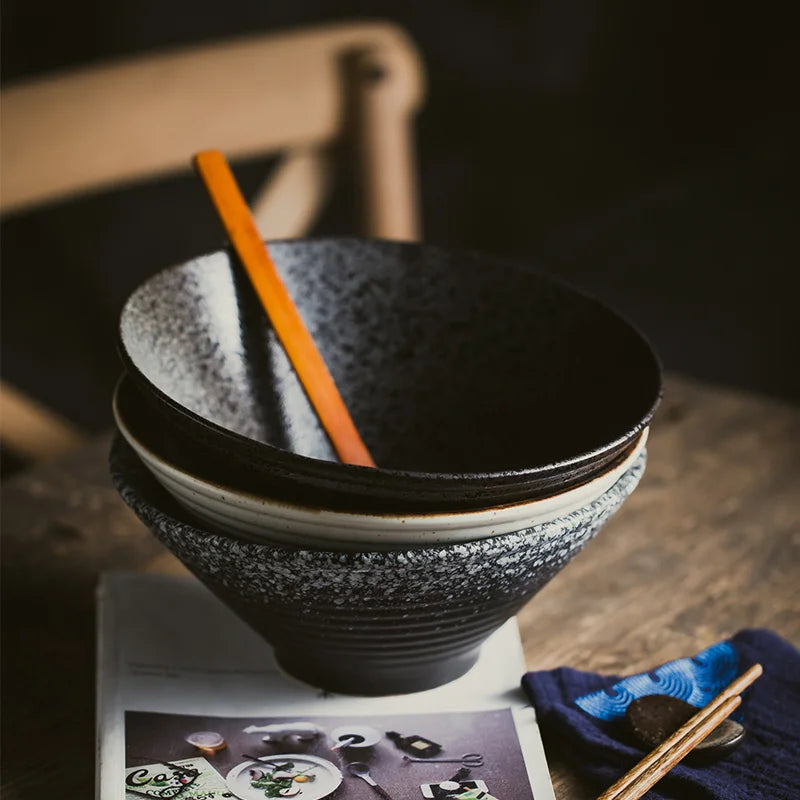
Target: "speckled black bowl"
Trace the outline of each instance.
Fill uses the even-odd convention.
[[[417,691],[447,682],[466,672],[477,658],[481,643],[544,585],[585,545],[635,488],[645,468],[644,451],[617,483],[596,501],[564,517],[514,533],[464,543],[373,552],[348,552],[296,548],[245,541],[233,536],[201,530],[186,521],[185,513],[163,489],[120,437],[113,445],[110,460],[113,481],[123,498],[156,535],[215,594],[274,646],[277,658],[287,671],[307,682],[334,691],[358,694],[384,694]]]
[[[269,250],[306,322],[379,469],[339,464],[248,282],[226,252],[218,252],[163,271],[140,286],[127,301],[120,320],[120,349],[129,373],[164,422],[161,440],[198,474],[250,491],[318,507],[355,511],[416,512],[476,509],[546,497],[584,483],[619,462],[650,420],[660,397],[660,368],[655,355],[639,333],[604,306],[524,266],[485,255],[457,253],[430,246],[372,240],[338,239],[271,242]]]

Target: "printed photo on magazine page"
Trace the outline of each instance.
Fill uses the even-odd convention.
[[[125,718],[126,754],[125,784],[126,800],[142,800],[142,796],[183,800],[216,800],[221,797],[248,800],[295,797],[299,800],[370,800],[377,796],[399,800],[533,800],[523,755],[510,708],[469,712],[335,716],[228,718],[127,711]]]

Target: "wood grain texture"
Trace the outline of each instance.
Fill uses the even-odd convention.
[[[648,470],[639,488],[595,540],[518,615],[529,669],[545,669],[563,665],[608,672],[634,672],[696,651],[744,627],[767,626],[798,645],[800,631],[800,408],[671,377],[650,437]],[[94,589],[99,571],[106,569],[181,569],[116,496],[106,472],[107,438],[73,454],[15,478],[3,488],[3,798],[44,798],[55,774],[64,800],[85,800],[93,793]],[[594,798],[606,787],[582,785],[563,764],[552,742],[546,747],[558,800]]]
[[[712,387],[684,379],[667,380],[665,398],[654,422],[648,446],[648,467],[642,483],[611,522],[519,615],[528,666],[532,671],[568,665],[577,669],[619,674],[637,672],[678,657],[690,655],[746,627],[769,627],[797,645],[800,639],[800,410],[782,403]],[[547,750],[557,798],[593,799],[603,787],[582,785],[567,769],[552,742]]]

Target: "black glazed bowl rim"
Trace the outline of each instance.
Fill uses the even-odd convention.
[[[575,487],[592,479],[625,457],[625,452],[650,423],[660,403],[663,390],[662,365],[650,342],[635,325],[604,303],[540,272],[539,277],[590,303],[625,327],[638,339],[650,361],[649,367],[656,378],[647,394],[653,398],[634,424],[603,445],[551,463],[516,469],[468,472],[433,472],[353,465],[299,454],[236,432],[202,416],[183,405],[160,389],[139,369],[126,347],[121,324],[117,325],[117,348],[126,370],[140,391],[167,422],[175,422],[182,430],[169,432],[179,441],[186,442],[190,431],[201,435],[206,452],[223,453],[235,463],[227,463],[228,482],[244,488],[255,489],[253,470],[277,481],[280,488],[309,481],[306,485],[323,490],[316,505],[351,510],[373,510],[378,507],[385,511],[454,510],[476,509],[542,497]],[[475,251],[455,250],[428,244],[352,237],[315,237],[289,240],[268,240],[269,244],[308,244],[382,242],[396,247],[491,259],[493,264],[531,273],[533,266],[518,260],[485,255]],[[140,284],[126,299],[123,309],[142,286],[163,272],[183,269],[188,262],[181,262],[159,271]],[[237,260],[228,247],[199,256],[206,259],[224,253],[234,264]],[[289,488],[287,499],[297,499],[304,496]],[[366,499],[365,492],[378,499]],[[409,506],[410,496],[417,497]]]
[[[190,479],[212,485],[227,495],[247,496],[251,501],[275,503],[298,510],[331,513],[341,513],[337,510],[304,502],[291,502],[285,497],[275,498],[253,489],[249,490],[229,483],[223,470],[206,469],[201,472],[195,470],[196,465],[186,458],[184,452],[165,452],[162,433],[158,426],[159,421],[155,413],[141,397],[129,376],[124,372],[117,382],[113,396],[112,404],[118,432],[152,473],[152,468],[138,448],[142,448],[151,458]],[[452,515],[479,513],[489,510],[497,512],[522,506],[529,508],[532,501],[554,497],[563,496],[563,492],[552,495],[546,492],[543,498],[535,497],[521,503],[497,504],[488,509],[449,509],[439,512],[428,511],[421,514],[405,513],[405,519],[425,518],[434,526],[438,519]],[[642,437],[647,435],[645,431],[615,459],[608,472],[612,471],[628,460],[642,445]],[[380,511],[374,512],[350,512],[364,515],[376,520],[382,517],[397,517],[398,512]],[[571,489],[577,489],[606,474],[605,472]]]
[[[550,497],[586,484],[625,461],[640,441],[641,432],[597,462],[593,462],[590,469],[556,474],[551,480],[538,482],[535,486],[511,484],[499,488],[507,488],[506,494],[488,494],[483,502],[473,503],[460,502],[436,489],[429,492],[423,487],[414,487],[419,494],[416,503],[408,501],[376,504],[365,501],[356,506],[337,495],[322,492],[311,500],[304,491],[294,491],[291,485],[264,481],[261,476],[237,465],[226,464],[209,457],[210,453],[199,452],[195,444],[172,430],[145,399],[130,375],[123,374],[117,383],[116,401],[129,427],[150,449],[182,471],[235,491],[319,510],[377,514],[429,514],[469,512],[492,508],[497,509]],[[475,483],[481,489],[479,476]],[[456,488],[461,488],[464,482],[459,482]]]
[[[400,566],[410,569],[422,559],[433,557],[463,564],[465,555],[487,555],[486,566],[498,565],[493,556],[515,552],[528,552],[533,541],[548,542],[552,539],[546,531],[587,525],[603,517],[602,509],[613,508],[615,512],[637,487],[645,470],[647,455],[646,448],[611,487],[582,507],[547,521],[513,531],[464,542],[432,542],[428,544],[398,543],[385,550],[376,550],[367,543],[355,550],[343,550],[304,543],[296,545],[270,541],[251,541],[226,531],[204,527],[157,479],[119,431],[115,431],[109,450],[108,461],[112,483],[122,499],[150,529],[172,526],[197,533],[209,541],[225,541],[233,544],[243,553],[271,551],[289,557],[316,559],[316,566],[339,570],[367,564]],[[604,517],[601,526],[607,521]]]

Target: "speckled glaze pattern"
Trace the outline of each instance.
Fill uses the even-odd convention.
[[[120,321],[121,336],[130,357],[162,392],[199,416],[214,421],[243,436],[276,445],[307,456],[337,460],[280,343],[235,270],[226,252],[219,252],[157,274],[127,304]]]
[[[119,437],[113,446],[110,460],[112,479],[124,500],[162,542],[197,576],[275,647],[279,660],[300,677],[335,690],[380,693],[426,688],[466,670],[476,657],[481,642],[515,612],[547,582],[590,540],[636,487],[645,469],[645,452],[621,478],[595,502],[564,517],[525,530],[466,543],[375,552],[340,552],[294,548],[243,541],[233,537],[200,530],[182,519],[182,512],[151,476],[127,444]]]
[[[576,485],[617,457],[649,422],[660,395],[660,367],[648,345],[633,328],[600,304],[558,284],[533,269],[482,255],[457,253],[430,246],[373,240],[330,239],[270,243],[270,252],[334,378],[358,428],[381,469],[373,470],[337,464],[329,443],[251,288],[226,252],[218,252],[160,272],[137,289],[126,304],[120,319],[121,352],[131,375],[167,422],[167,436],[182,434],[198,451],[198,459],[223,456],[231,469],[302,487],[309,504],[344,508],[429,510],[476,507],[524,500],[567,484]],[[308,492],[320,492],[319,503]]]

